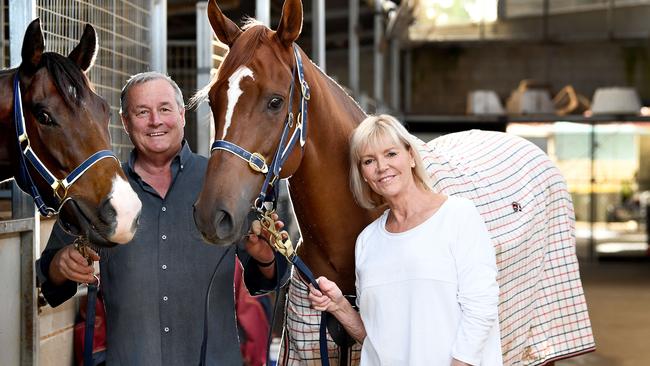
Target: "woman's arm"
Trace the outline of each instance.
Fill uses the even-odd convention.
[[[497,282],[497,268],[494,248],[482,217],[471,203],[467,202],[463,207],[456,219],[460,221],[459,225],[457,242],[452,246],[452,254],[455,259],[457,271],[458,283],[457,297],[462,314],[458,331],[452,350],[452,356],[455,360],[465,362],[472,365],[479,365],[490,333],[498,320],[498,306],[499,290]]]
[[[309,286],[310,290],[309,297],[312,307],[316,310],[329,312],[335,316],[348,333],[351,336],[358,342],[362,344],[366,336],[366,331],[361,318],[359,314],[345,298],[337,285],[333,282],[324,277],[319,277],[317,280],[320,290],[316,289],[311,285]]]

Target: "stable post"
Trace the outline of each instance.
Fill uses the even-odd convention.
[[[375,1],[374,30],[374,96],[377,106],[377,113],[383,111],[383,83],[384,65],[383,54],[381,44],[383,36],[384,22],[384,18],[382,6],[383,1]]]
[[[196,3],[196,28],[197,76],[197,88],[202,88],[209,84],[211,79],[212,59],[212,47],[213,33],[207,15],[207,1],[201,1]],[[197,153],[204,156],[209,156],[210,144],[212,133],[206,133],[212,129],[212,115],[208,103],[202,103],[196,107],[196,120],[197,126],[196,131]]]
[[[359,72],[359,24],[358,26],[359,18],[359,0],[349,0],[349,13],[348,32],[349,44],[348,48],[349,58],[348,66],[349,80],[349,86],[352,91],[353,98],[359,98],[360,93]]]
[[[312,58],[322,71],[326,73],[325,44],[325,0],[312,0]]]
[[[157,71],[166,74],[167,70],[167,0],[151,0],[151,7],[150,50],[150,67],[152,71]]]
[[[39,344],[40,340],[37,298],[36,277],[34,269],[34,262],[40,250],[38,238],[39,217],[35,213],[35,209],[32,199],[21,191],[14,182],[12,186],[12,219],[28,219],[32,224],[31,230],[20,230],[20,279],[21,283],[20,302],[21,321],[20,348],[20,361],[22,365],[39,365]],[[36,0],[9,0],[10,63],[15,68],[22,62],[21,52],[24,35],[28,25],[36,16]]]

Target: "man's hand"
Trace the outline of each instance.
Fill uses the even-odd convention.
[[[74,245],[68,245],[57,252],[50,264],[49,271],[49,278],[52,283],[56,285],[61,285],[67,280],[71,280],[80,283],[93,283],[97,280],[94,276],[94,268],[92,264],[89,265],[86,259],[75,249]],[[89,254],[92,261],[98,261],[100,258],[96,252],[89,248],[86,249]]]
[[[269,245],[270,233],[266,230],[265,230],[259,221],[255,220],[252,224],[245,244],[245,247],[250,256],[260,264],[260,269],[265,276],[269,278],[272,278],[275,272],[275,263],[274,265],[275,256],[274,249]],[[280,221],[277,214],[273,213],[270,217],[274,220],[276,229],[279,231],[284,227],[284,223]],[[283,239],[287,239],[286,233],[284,233]],[[263,264],[270,264],[267,266]]]

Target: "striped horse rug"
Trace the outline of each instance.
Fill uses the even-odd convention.
[[[499,315],[504,365],[539,365],[595,350],[595,345],[580,277],[575,248],[575,221],[572,202],[564,178],[545,153],[531,143],[517,136],[496,132],[473,130],[443,136],[427,143],[418,140],[417,146],[432,179],[434,191],[450,195],[458,195],[472,200],[483,217],[496,248],[500,290]],[[280,365],[320,365],[318,337],[320,313],[309,308],[306,286],[295,272],[289,287],[286,311],[285,332],[279,359]],[[330,364],[336,365],[339,356],[336,345],[329,339]],[[357,365],[359,358],[359,345],[354,346],[351,353],[351,365]]]

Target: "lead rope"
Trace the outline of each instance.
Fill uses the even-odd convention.
[[[84,339],[83,362],[84,366],[94,366],[93,350],[94,342],[95,316],[95,309],[99,284],[99,278],[95,275],[96,283],[87,283],[87,302],[84,335]],[[88,265],[92,265],[93,262],[88,251],[89,247],[89,242],[87,238],[83,236],[79,236],[75,240],[73,244],[75,248],[87,260]]]
[[[212,275],[207,289],[206,294],[204,309],[204,325],[202,343],[201,347],[200,366],[206,366],[207,343],[208,337],[208,325],[209,301],[211,289],[214,281],[216,277],[217,271],[221,263],[226,256],[231,250],[233,246],[229,246],[226,251],[222,254],[217,263],[215,267],[214,271]]]
[[[320,291],[318,284],[312,272],[297,254],[294,249],[290,238],[286,231],[278,231],[275,227],[275,222],[271,216],[275,211],[273,210],[269,210],[262,212],[258,212],[261,225],[270,233],[269,243],[274,249],[285,257],[303,276],[314,288]],[[321,320],[319,330],[319,344],[321,363],[322,366],[329,366],[329,357],[327,343],[327,328],[325,312],[321,312]],[[286,235],[287,239],[283,239],[283,235]],[[267,358],[268,354],[269,346],[267,349]]]

